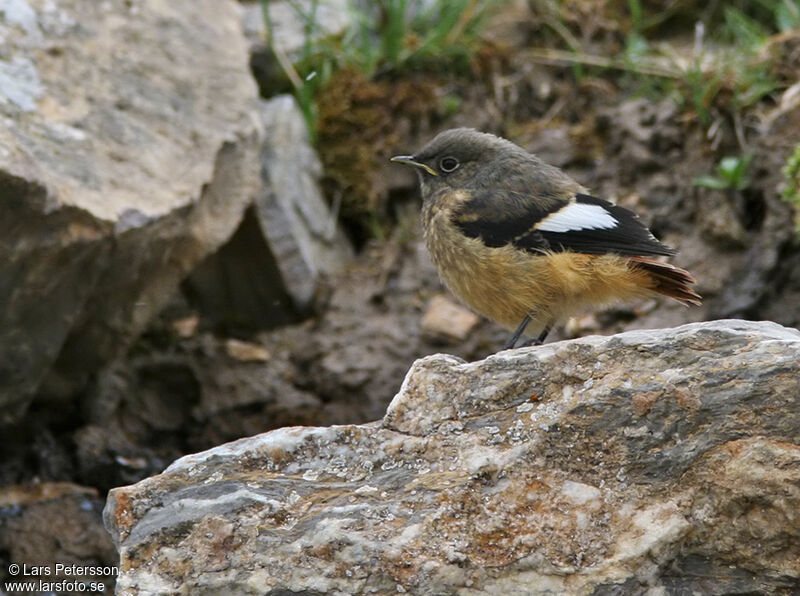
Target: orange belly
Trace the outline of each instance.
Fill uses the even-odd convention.
[[[589,255],[569,252],[533,254],[508,246],[493,248],[486,247],[479,239],[452,234],[442,234],[426,233],[426,243],[443,281],[454,294],[475,311],[510,329],[515,329],[527,314],[533,318],[527,334],[536,335],[546,324],[557,322],[593,306],[599,306],[615,301],[632,299],[653,293],[651,278],[647,273],[632,266],[628,258],[615,255]]]

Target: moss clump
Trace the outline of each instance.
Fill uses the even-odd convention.
[[[420,76],[395,81],[370,79],[358,69],[346,68],[335,72],[326,86],[318,95],[318,148],[325,172],[324,184],[327,195],[335,201],[341,201],[340,216],[358,236],[369,237],[380,233],[386,217],[386,201],[387,189],[378,176],[397,144],[402,123],[397,114],[402,114],[402,118],[413,122],[434,116],[438,107],[437,82],[430,77]]]

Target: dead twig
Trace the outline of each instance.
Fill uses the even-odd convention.
[[[652,76],[675,79],[680,78],[681,73],[655,64],[635,64],[603,56],[591,55],[548,48],[532,48],[526,52],[526,56],[533,61],[544,64],[560,66],[569,66],[576,64],[619,70]]]

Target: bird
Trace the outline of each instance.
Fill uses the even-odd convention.
[[[583,311],[611,303],[662,294],[686,305],[701,305],[702,298],[691,286],[697,282],[689,272],[659,259],[677,254],[675,250],[659,241],[633,211],[593,195],[563,171],[504,138],[470,128],[445,129],[414,154],[391,157],[392,162],[412,166],[418,174],[422,198],[421,218],[425,243],[442,281],[456,297],[476,312],[514,332],[503,349],[514,348],[523,334],[532,338],[527,345],[543,343],[554,326]]]

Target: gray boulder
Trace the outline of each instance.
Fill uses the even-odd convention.
[[[253,329],[271,328],[295,322],[309,315],[315,306],[323,280],[338,273],[353,258],[353,250],[337,222],[337,214],[327,207],[319,182],[323,169],[311,144],[303,114],[292,96],[283,95],[258,103],[263,136],[260,156],[262,185],[241,225],[229,242],[192,272],[186,283],[187,292],[206,319],[219,327]]]
[[[298,308],[305,309],[311,305],[321,276],[338,273],[353,257],[352,249],[338,225],[337,213],[328,208],[319,184],[322,173],[322,166],[311,144],[305,122],[299,107],[291,96],[279,96],[260,104],[266,140],[262,150],[262,174],[265,179],[265,186],[255,203],[259,223],[279,267],[286,287]]]
[[[325,428],[284,428],[176,460],[163,474],[111,492],[103,516],[121,554],[119,593],[138,595],[162,593],[289,594],[593,594],[688,593],[783,593],[800,585],[800,332],[773,324],[730,320],[572,340],[500,353],[473,364],[442,354],[416,361],[381,422]]]
[[[248,48],[240,26],[240,9],[234,0],[150,0],[138,3],[29,0],[5,1],[0,12],[0,328],[0,422],[17,419],[47,374],[53,380],[48,389],[64,395],[81,386],[89,374],[121,354],[165,303],[178,284],[198,262],[229,237],[258,188],[257,90],[248,70]]]

